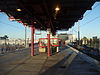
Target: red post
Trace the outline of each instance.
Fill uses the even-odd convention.
[[[48,56],[50,56],[50,34],[46,35],[48,36]]]
[[[34,31],[35,29],[33,25],[31,28],[31,56],[34,56]]]

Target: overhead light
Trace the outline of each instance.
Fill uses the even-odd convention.
[[[24,23],[22,24],[27,25],[29,23]]]
[[[15,18],[12,16],[10,16],[9,19],[11,21],[15,21]]]
[[[36,22],[33,23],[36,24]]]
[[[24,23],[22,21],[18,21],[20,23]]]
[[[20,19],[16,19],[16,21],[20,21]]]
[[[61,9],[58,7],[56,7],[55,10],[58,11]]]
[[[56,28],[58,28],[57,26]]]
[[[17,9],[17,11],[23,11],[21,9]]]

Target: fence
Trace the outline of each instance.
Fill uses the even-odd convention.
[[[10,45],[0,45],[0,54],[4,53],[11,52],[22,49],[23,48],[25,47],[22,45],[12,45],[8,44]]]

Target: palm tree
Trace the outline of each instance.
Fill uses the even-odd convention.
[[[6,40],[9,38],[7,37],[9,36],[5,35],[2,37],[5,41],[5,46],[6,44]]]

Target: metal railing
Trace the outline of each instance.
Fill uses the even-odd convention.
[[[0,45],[0,54],[5,54],[3,53],[11,52],[22,49],[22,48],[26,48],[22,45],[12,45],[8,44],[10,45]]]

